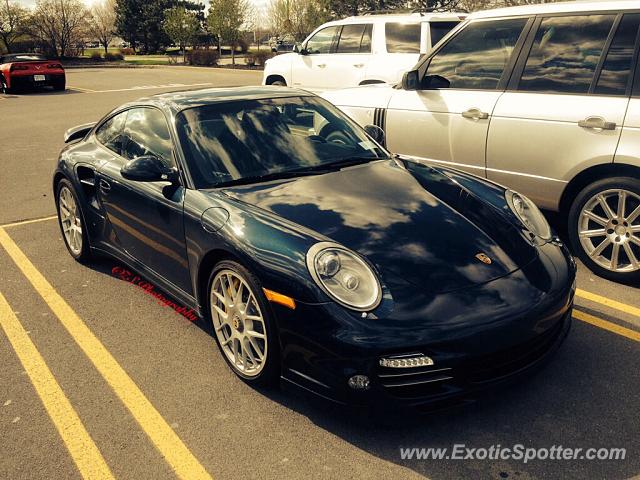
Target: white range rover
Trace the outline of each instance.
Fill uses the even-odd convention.
[[[446,34],[467,16],[463,13],[417,13],[410,14],[364,15],[326,23],[319,27],[292,53],[276,56],[266,62],[263,79],[263,85],[282,85],[319,90],[341,88],[377,83],[396,83],[400,81],[404,72],[410,68]]]
[[[567,222],[568,235],[574,251],[589,268],[607,279],[637,283],[640,277],[640,0],[620,0],[593,2],[573,2],[516,7],[475,13],[448,35],[395,86],[370,86],[323,93],[325,97],[363,125],[374,124],[385,130],[387,147],[393,152],[451,166],[498,182],[527,195],[545,210],[560,211]]]

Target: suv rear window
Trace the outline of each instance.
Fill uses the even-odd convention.
[[[436,45],[444,36],[456,26],[461,22],[458,21],[449,21],[445,22],[434,22],[430,23],[431,45],[432,46]]]
[[[421,23],[415,23],[408,24],[404,23],[386,23],[385,27],[386,39],[386,47],[388,53],[420,53]]]
[[[562,93],[587,94],[604,47],[615,19],[615,14],[599,14],[597,15],[581,15],[561,17],[550,17],[542,19],[520,80],[518,91],[541,91]]]

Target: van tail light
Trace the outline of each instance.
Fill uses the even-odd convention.
[[[24,65],[13,65],[10,67],[10,71],[24,70],[28,70],[29,68],[28,66]]]

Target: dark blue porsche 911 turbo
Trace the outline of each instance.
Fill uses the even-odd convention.
[[[83,263],[96,253],[111,255],[149,279],[210,322],[221,354],[234,372],[249,384],[264,385],[281,380],[335,401],[359,405],[393,402],[416,406],[450,401],[516,376],[542,363],[562,343],[570,327],[576,264],[534,204],[524,196],[468,174],[391,155],[383,147],[383,131],[373,126],[362,129],[327,102],[303,90],[271,87],[204,90],[163,94],[120,106],[98,122],[69,130],[52,180],[62,234],[70,255]]]

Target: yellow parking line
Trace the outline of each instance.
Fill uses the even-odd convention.
[[[3,329],[32,383],[38,395],[83,478],[90,479],[114,479],[113,475],[102,456],[73,407],[25,330],[21,324],[4,296],[0,292],[0,325]]]
[[[640,317],[640,308],[629,305],[589,292],[577,288],[576,292],[576,296],[580,297],[593,302],[599,303],[608,307],[633,315]]]
[[[629,329],[586,313],[578,310],[573,310],[573,318],[577,319],[584,322],[600,328],[617,334],[636,341],[640,342],[640,332]]]
[[[35,267],[9,236],[4,229],[0,227],[0,243],[19,268],[56,316],[133,416],[179,478],[190,479],[212,479],[209,474],[171,428],[160,414],[116,360],[93,333],[39,271]]]
[[[6,224],[0,225],[0,227],[4,228],[8,228],[23,225],[34,223],[35,223],[57,219],[57,215],[53,215],[53,216],[44,217],[33,219],[20,221]]]

